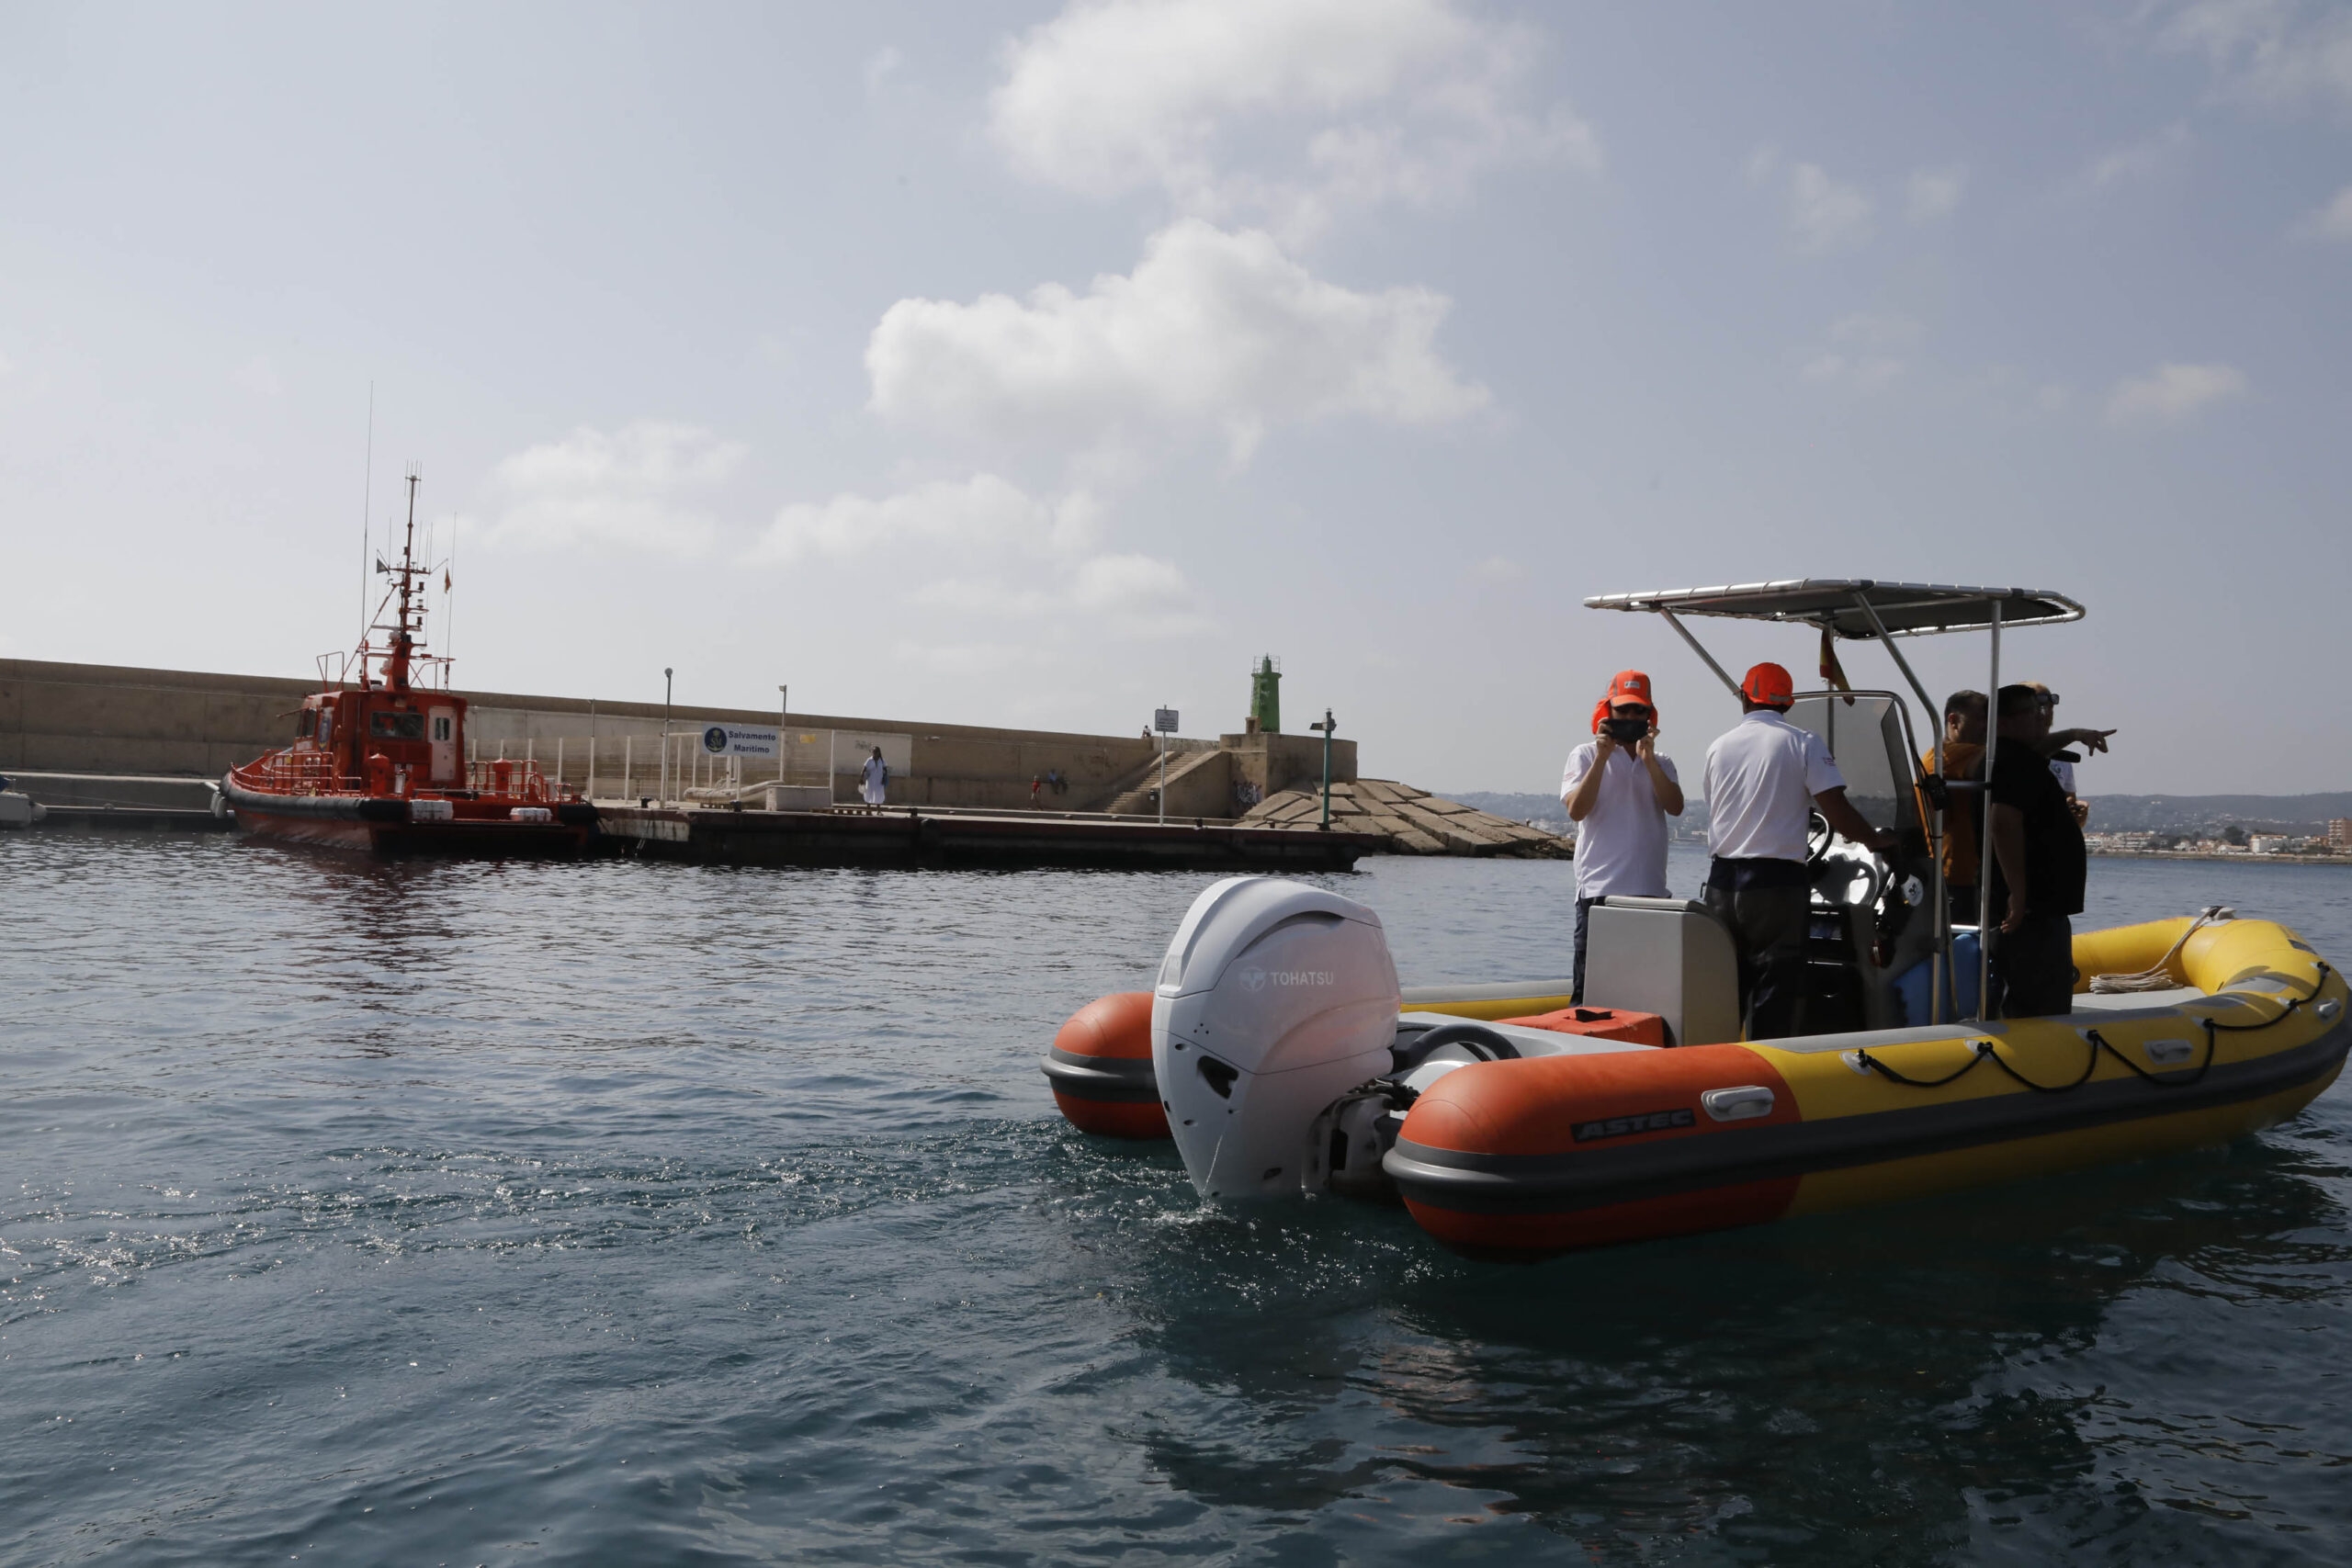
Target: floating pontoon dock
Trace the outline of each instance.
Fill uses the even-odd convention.
[[[1334,830],[1248,827],[1203,819],[1156,820],[1098,814],[1002,813],[929,807],[836,808],[826,810],[764,810],[602,800],[595,802],[604,851],[711,864],[778,865],[854,865],[1000,868],[1061,867],[1311,872],[1351,869],[1359,857],[1388,847],[1381,835]]]

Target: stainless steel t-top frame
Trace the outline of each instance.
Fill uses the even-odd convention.
[[[1844,639],[1880,641],[1921,704],[1934,736],[1933,772],[1944,773],[1944,728],[1941,711],[1915,673],[1895,639],[1907,637],[1984,629],[1990,637],[1984,789],[1988,790],[1997,752],[2001,633],[2006,627],[2067,623],[2084,618],[2084,605],[2057,592],[2010,588],[1883,582],[1866,580],[1792,580],[1753,584],[1600,595],[1583,601],[1588,608],[1657,614],[1736,697],[1740,685],[1682,624],[1682,615],[1707,615],[1803,625]],[[1951,963],[1951,929],[1944,882],[1945,807],[1939,803],[1928,820],[1935,934],[1929,1022],[1941,1022],[1946,975]],[[1991,823],[1988,806],[1979,844],[1979,968],[1974,1022],[1987,1017],[1990,943],[1984,935],[1990,915]]]

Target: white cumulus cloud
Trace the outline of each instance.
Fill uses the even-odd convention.
[[[1833,178],[1816,164],[1800,163],[1791,169],[1786,196],[1786,215],[1790,231],[1800,248],[1811,254],[1824,254],[1864,243],[1872,232],[1872,204],[1858,186]]]
[[[1182,220],[1152,237],[1132,275],[1100,275],[1082,294],[1058,284],[1043,285],[1023,299],[989,294],[970,303],[917,299],[893,304],[873,330],[865,355],[874,412],[895,423],[991,437],[1055,440],[1070,446],[1204,427],[1220,432],[1243,458],[1271,425],[1351,415],[1414,425],[1463,418],[1487,401],[1486,389],[1459,378],[1434,344],[1450,301],[1419,287],[1358,291],[1316,278],[1261,231],[1227,232],[1199,220]]]
[[[1801,253],[1819,255],[1867,243],[1874,231],[1874,204],[1859,186],[1837,179],[1815,163],[1786,164],[1777,149],[1764,146],[1754,151],[1746,162],[1747,175],[1752,186],[1780,190],[1783,219],[1790,240]]]
[[[2192,138],[2186,123],[2177,122],[2152,135],[2102,154],[2092,161],[2086,173],[2094,186],[2104,186],[2150,178],[2169,166],[2190,144]]]
[[[2346,186],[2306,219],[2302,227],[2307,232],[2328,239],[2352,241],[2352,186]]]
[[[979,473],[964,481],[934,481],[879,498],[842,492],[823,502],[799,502],[784,506],[753,547],[748,558],[758,563],[788,564],[810,558],[839,559],[910,548],[997,553],[1045,554],[1080,549],[1091,540],[1098,509],[1091,496],[1079,491],[1056,503],[1036,498],[994,474]]]
[[[989,100],[989,133],[1015,169],[1029,178],[1100,198],[1158,186],[1186,214],[1265,222],[1296,240],[1313,232],[1340,207],[1398,198],[1424,201],[1459,194],[1483,170],[1509,161],[1554,160],[1590,171],[1600,164],[1593,131],[1565,105],[1528,107],[1522,83],[1534,43],[1523,29],[1482,18],[1442,0],[1080,0],[1006,47],[1003,78]]]
[[[705,509],[710,493],[727,482],[740,468],[748,448],[690,424],[641,420],[611,433],[583,426],[558,441],[535,446],[503,458],[493,468],[488,482],[489,544],[521,548],[560,548],[585,543],[613,544],[684,556],[699,555],[711,545],[718,527]]]
[[[2352,107],[2352,8],[2319,0],[2193,0],[2164,9],[2159,41],[2169,50],[2203,54],[2233,96],[2278,105],[2298,106],[2314,101],[2340,108]]]
[[[1922,330],[1918,321],[1894,312],[1853,312],[1832,323],[1828,346],[1814,352],[1802,365],[1800,374],[1808,381],[1838,386],[1864,393],[1879,391],[1899,378],[1905,367],[1905,353],[1918,341]]]
[[[1965,191],[1967,171],[1961,165],[1933,169],[1924,168],[1912,172],[1906,183],[1906,209],[1909,220],[1916,224],[1928,224],[1950,218],[1957,209]]]
[[[1100,555],[1082,563],[1075,575],[1071,594],[1076,604],[1099,614],[1153,615],[1189,605],[1193,591],[1182,571],[1170,562],[1139,554]]]
[[[905,602],[933,617],[961,618],[986,638],[1014,625],[1089,626],[1099,635],[1125,638],[1169,637],[1207,626],[1194,587],[1174,563],[1138,553],[1096,550],[1103,506],[1091,493],[1079,490],[1056,500],[1043,499],[992,473],[978,473],[963,481],[934,481],[880,497],[843,493],[825,502],[786,505],[744,558],[752,565],[786,565],[821,560],[865,569],[883,564]]]
[[[2112,390],[2105,412],[2109,424],[2122,427],[2176,424],[2211,405],[2242,397],[2248,389],[2248,380],[2242,371],[2226,365],[2164,364],[2145,377],[2120,379]]]

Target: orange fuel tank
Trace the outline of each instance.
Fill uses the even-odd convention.
[[[1664,1020],[1660,1015],[1626,1010],[1573,1006],[1546,1013],[1500,1020],[1505,1023],[1598,1039],[1618,1040],[1660,1047],[1668,1044]]]

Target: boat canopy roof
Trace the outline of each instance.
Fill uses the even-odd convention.
[[[1857,580],[1794,580],[1749,584],[1598,595],[1583,601],[1589,608],[1739,618],[1818,626],[1846,639],[1868,639],[1884,634],[1896,637],[1987,629],[1992,624],[1993,604],[1999,604],[2002,628],[2075,621],[2086,613],[2079,603],[2053,592],[2016,588],[1919,584]]]

